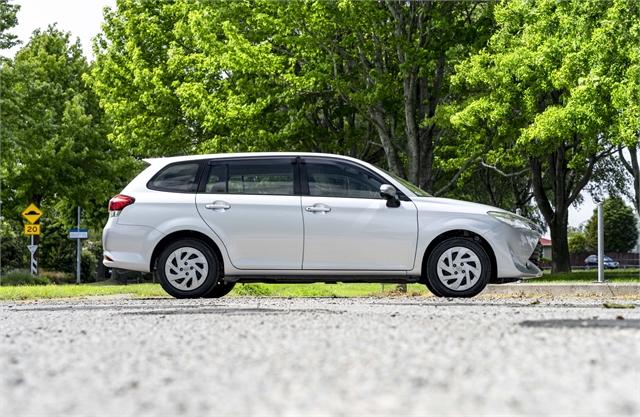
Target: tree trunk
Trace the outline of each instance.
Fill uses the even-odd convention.
[[[625,168],[631,175],[633,179],[634,192],[633,197],[633,201],[636,213],[640,214],[640,165],[638,159],[638,145],[627,146],[627,148],[630,154],[630,162],[628,162],[624,156],[622,147],[618,147],[619,158]],[[639,134],[639,140],[640,138],[640,132]]]
[[[550,231],[552,243],[552,273],[567,272],[571,271],[568,243],[568,234],[567,230],[568,224],[568,210],[564,210],[564,215],[556,216],[550,224]]]
[[[632,175],[634,179],[634,203],[637,213],[640,214],[640,165],[638,161],[637,153],[638,149],[637,147],[629,147],[631,157]]]
[[[417,82],[415,73],[411,72],[405,76],[403,84],[405,127],[406,132],[408,157],[408,180],[414,184],[419,185],[420,156],[419,139],[418,124],[416,120],[416,86]]]
[[[552,207],[547,196],[543,183],[543,177],[542,164],[540,160],[536,158],[530,159],[530,165],[532,173],[532,182],[533,190],[536,202],[546,222],[549,226],[552,242],[552,273],[563,272],[570,272],[570,266],[568,244],[568,232],[567,234],[569,200],[566,195],[559,195],[560,190],[565,191],[564,184],[560,184],[559,181],[564,181],[564,176],[563,167],[565,161],[562,159],[563,153],[556,152],[550,158],[550,168],[554,184],[553,188],[554,194],[555,207]]]
[[[370,108],[368,112],[370,118],[377,131],[386,156],[389,170],[396,175],[403,176],[403,170],[401,161],[393,144],[392,137],[390,130],[387,126],[384,115],[378,108]]]

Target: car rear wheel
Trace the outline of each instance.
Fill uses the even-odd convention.
[[[435,290],[434,294],[446,297],[472,297],[480,293],[488,284],[491,273],[491,263],[489,257],[483,247],[471,239],[454,237],[446,240],[437,245],[431,253],[427,261],[427,279],[430,285]]]
[[[204,297],[212,291],[219,284],[220,270],[219,263],[211,248],[200,240],[192,239],[180,239],[165,247],[158,258],[157,271],[161,285],[166,292],[177,298],[197,298]]]

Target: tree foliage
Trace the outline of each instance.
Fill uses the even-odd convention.
[[[9,30],[17,25],[17,13],[20,9],[20,5],[10,4],[8,0],[0,0],[0,49],[8,49],[18,44],[17,36],[8,32]]]
[[[491,25],[490,10],[485,3],[417,2],[291,1],[193,2],[184,0],[175,2],[119,0],[116,10],[107,11],[104,32],[97,42],[97,60],[91,80],[104,108],[114,121],[113,139],[132,148],[137,155],[148,155],[235,150],[306,150],[344,153],[382,164],[430,190],[453,185],[450,173],[475,156],[443,146],[450,137],[434,118],[439,105],[450,98],[448,81],[455,62],[482,45]],[[461,160],[435,154],[439,148]]]
[[[628,57],[618,51],[638,46],[638,33],[616,39],[615,34],[638,26],[639,4],[622,0],[605,3],[597,1],[576,1],[558,2],[551,0],[532,1],[516,0],[499,4],[495,12],[497,30],[483,50],[458,67],[455,82],[473,92],[465,102],[461,110],[452,116],[452,122],[475,143],[491,143],[486,158],[490,163],[511,166],[528,166],[535,200],[550,229],[553,242],[553,271],[569,271],[567,235],[568,207],[580,198],[580,194],[591,178],[597,163],[612,153],[614,142],[627,122],[626,116],[621,113],[614,94],[619,85],[626,82]]]
[[[572,231],[568,233],[568,238],[569,252],[572,254],[582,254],[592,248],[589,243],[584,232],[580,231]]]
[[[50,26],[46,31],[36,31],[28,44],[18,52],[15,58],[0,69],[2,80],[3,136],[2,171],[4,178],[11,179],[4,188],[2,199],[6,205],[20,211],[24,202],[33,201],[39,204],[48,197],[50,205],[63,199],[75,206],[79,204],[84,206],[103,205],[107,194],[112,192],[120,175],[117,170],[122,167],[117,152],[106,139],[108,126],[95,96],[82,79],[89,67],[81,52],[79,42],[71,43],[68,34]]]
[[[614,196],[607,199],[603,202],[604,233],[605,251],[622,252],[628,252],[637,245],[639,235],[637,219],[632,208],[627,205],[622,198]],[[594,210],[593,216],[589,220],[585,229],[586,241],[590,248],[597,248],[597,210]]]
[[[47,227],[57,225],[62,231],[75,224],[75,207],[80,204],[85,210],[85,223],[93,228],[100,228],[106,220],[106,201],[128,180],[134,164],[124,159],[121,154],[107,139],[108,123],[95,95],[82,78],[89,69],[78,42],[72,43],[67,34],[52,26],[43,31],[35,31],[29,42],[17,52],[15,58],[4,62],[0,69],[0,104],[2,108],[2,149],[0,173],[3,179],[2,195],[3,215],[10,226],[19,225],[21,211],[31,201],[43,208],[43,233],[47,234]],[[73,246],[64,234],[58,234],[58,240],[54,243],[52,234],[47,237],[52,246]],[[61,259],[41,248],[40,255],[53,261]]]
[[[134,171],[131,157],[220,152],[297,150],[346,154],[379,164],[433,193],[487,203],[543,219],[550,227],[553,243],[553,271],[569,269],[568,208],[581,202],[581,192],[619,191],[630,174],[637,190],[640,183],[636,153],[640,129],[640,3],[623,0],[597,1],[516,0],[501,2],[434,2],[293,0],[286,2],[271,0],[212,1],[117,0],[115,9],[105,9],[105,24],[95,43],[96,62],[90,66],[81,56],[79,46],[54,27],[38,32],[14,59],[1,64],[3,127],[1,176],[12,179],[0,195],[14,220],[25,201],[32,199],[71,222],[73,205],[85,205],[95,228],[104,220],[102,209],[107,199]],[[16,41],[6,32],[14,25],[17,7],[0,0],[0,49]],[[622,158],[624,148],[631,150],[631,158]],[[50,223],[57,231],[67,226]]]

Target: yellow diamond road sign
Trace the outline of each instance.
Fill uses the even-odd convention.
[[[33,203],[32,203],[22,211],[21,215],[28,221],[32,224],[36,222],[42,215],[43,214],[41,210]]]

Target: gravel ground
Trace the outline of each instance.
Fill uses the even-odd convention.
[[[604,309],[601,301],[557,300],[553,302],[510,299],[445,300],[432,298],[284,299],[239,297],[214,300],[197,300],[102,298],[79,300],[0,303],[0,416],[50,415],[126,415],[130,416],[163,415],[434,415],[640,415],[640,304],[634,309]]]

